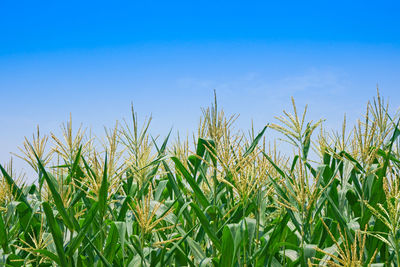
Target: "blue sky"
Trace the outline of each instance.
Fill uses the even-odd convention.
[[[57,130],[68,118],[71,111],[75,124],[94,128],[95,134],[102,135],[103,126],[112,127],[115,121],[129,117],[131,101],[142,118],[151,113],[153,117],[153,132],[165,136],[171,128],[186,133],[194,129],[201,113],[200,108],[208,105],[212,100],[213,89],[217,90],[219,102],[228,114],[241,113],[237,127],[248,128],[252,118],[257,129],[269,122],[284,109],[290,108],[290,97],[294,96],[300,107],[309,104],[310,119],[327,118],[326,127],[338,128],[345,112],[353,123],[363,112],[367,101],[375,95],[377,83],[382,94],[389,99],[394,109],[398,108],[400,103],[400,20],[398,16],[400,7],[395,1],[300,1],[164,1],[106,1],[70,1],[63,3],[59,1],[0,1],[0,147],[0,163],[6,162],[22,143],[24,136],[30,136],[38,123],[44,133]]]

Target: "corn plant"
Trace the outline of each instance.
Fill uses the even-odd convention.
[[[389,113],[389,106],[378,93],[377,97],[367,105],[365,116],[350,131],[345,118],[341,132],[329,133],[324,127],[322,119],[315,122],[307,120],[307,106],[301,114],[292,98],[293,112],[285,112],[257,132],[252,125],[249,135],[235,128],[236,115],[228,116],[218,107],[216,96],[211,107],[203,109],[198,129],[184,139],[177,133],[175,141],[171,141],[171,132],[163,139],[150,135],[151,117],[141,124],[132,107],[132,122],[116,123],[115,127],[105,130],[105,138],[100,140],[83,128],[73,129],[71,120],[62,126],[62,136],[42,135],[38,127],[31,140],[26,138],[17,156],[25,160],[36,173],[35,182],[28,183],[23,174],[17,174],[11,163],[0,166],[0,266],[266,266],[400,266],[400,194],[399,115]],[[268,139],[270,131],[277,131],[293,148],[292,154],[279,150],[276,140]]]

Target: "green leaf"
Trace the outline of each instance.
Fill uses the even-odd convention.
[[[199,243],[195,241],[192,238],[188,237],[186,238],[187,242],[196,260],[200,262],[201,261],[206,258],[206,255]]]
[[[175,193],[175,198],[178,199],[178,202],[180,207],[181,210],[185,203],[185,201],[178,186],[174,177],[168,165],[165,161],[163,161],[163,165],[165,170],[166,170],[169,183],[172,188],[174,195]],[[189,227],[193,227],[192,223],[192,219],[190,216],[189,212],[185,209],[183,209],[183,216],[185,217],[186,221],[187,224],[188,222]]]
[[[357,169],[362,172],[365,173],[365,170],[364,169],[358,161],[353,158],[350,154],[345,151],[342,151],[338,154],[341,156],[343,156],[349,160],[353,163],[354,163]]]
[[[129,196],[127,196],[124,201],[121,207],[118,217],[117,221],[125,221],[126,214],[129,208],[129,202],[130,202],[132,198]]]
[[[276,170],[282,177],[287,177],[287,176],[284,172],[284,171],[279,168],[275,163],[266,153],[262,152],[262,153]]]
[[[42,255],[50,259],[56,263],[56,264],[61,265],[61,263],[58,257],[53,253],[47,250],[43,249],[37,249],[33,250],[33,251]]]
[[[53,237],[53,241],[55,244],[58,256],[60,263],[61,266],[64,267],[68,266],[66,257],[64,252],[63,243],[63,237],[60,229],[59,226],[54,217],[53,212],[48,202],[43,202],[42,204],[44,212],[45,212],[47,222]]]
[[[94,203],[94,204],[89,211],[85,216],[85,219],[81,228],[77,236],[74,237],[71,241],[67,249],[67,253],[72,259],[72,256],[78,247],[79,247],[87,233],[94,219],[98,209],[98,203]]]
[[[311,134],[313,130],[313,127],[310,127],[312,123],[308,122],[306,128],[304,135],[305,135],[305,139],[302,145],[303,149],[303,160],[306,160],[308,155],[309,150],[311,142]]]
[[[74,177],[78,169],[79,163],[79,162],[81,155],[82,145],[81,145],[78,150],[73,163],[72,164],[72,168],[71,168],[69,173],[65,180],[68,185],[71,181],[72,177]]]
[[[98,256],[105,266],[109,267],[113,267],[112,266],[108,261],[103,255],[96,247],[92,242],[90,239],[87,239],[89,243],[95,251]]]
[[[220,261],[220,265],[218,266],[225,267],[229,267],[233,266],[235,256],[234,253],[234,242],[232,234],[230,228],[227,226],[225,226],[223,231],[222,240],[222,247]]]
[[[256,137],[251,144],[247,149],[243,155],[243,158],[247,157],[250,153],[252,153],[258,144],[265,132],[269,125],[266,125],[263,129]]]
[[[20,256],[15,254],[9,254],[6,261],[6,267],[19,267],[24,265],[25,264],[25,260]]]
[[[217,237],[212,229],[209,221],[206,217],[201,209],[195,203],[191,203],[190,205],[195,212],[204,230],[212,241],[215,246],[218,250],[221,250],[221,245],[220,241]]]
[[[17,185],[14,181],[2,166],[0,163],[0,169],[9,186],[12,193],[16,201],[21,201],[25,203],[29,208],[30,206],[25,196],[22,191]]]
[[[160,199],[168,183],[168,180],[161,180],[158,184],[156,188],[154,196],[154,200],[159,201],[160,201]]]
[[[103,173],[103,177],[101,185],[99,192],[98,200],[99,204],[99,209],[100,217],[103,218],[105,214],[106,209],[107,197],[108,191],[107,172],[107,153],[105,156],[105,161]]]
[[[43,175],[44,179],[45,179],[52,194],[54,201],[55,204],[59,213],[63,219],[64,222],[67,227],[72,231],[74,230],[74,226],[72,221],[68,215],[66,210],[65,209],[63,202],[60,195],[59,194],[57,189],[53,182],[50,178],[49,176],[37,155],[35,153],[35,155],[37,159],[39,168],[41,171]]]
[[[0,244],[2,247],[5,254],[9,253],[8,252],[8,238],[7,233],[3,219],[3,217],[1,213],[0,216]]]
[[[187,238],[197,226],[195,224],[190,230],[185,233],[183,233],[184,235],[180,240],[173,245],[173,246],[168,252],[166,256],[165,262],[168,262],[169,258],[172,256],[175,251]]]
[[[125,222],[122,222],[118,221],[114,223],[118,231],[119,235],[120,244],[122,249],[123,258],[126,258],[124,257],[125,253],[125,248],[124,250],[126,230],[127,227]]]
[[[34,215],[34,214],[29,206],[28,206],[23,202],[19,202],[17,206],[16,206],[19,217],[19,222],[24,232],[24,234],[26,234],[31,231],[32,231],[32,228],[37,228],[37,226],[41,226],[39,222]]]
[[[117,248],[118,240],[118,230],[114,222],[111,222],[110,230],[109,231],[106,242],[104,250],[105,257],[109,262],[113,262],[114,256],[115,256],[115,252]]]
[[[176,167],[182,174],[188,182],[195,194],[195,196],[202,206],[204,208],[208,207],[210,204],[200,188],[192,176],[189,172],[180,161],[179,159],[175,157],[171,157],[171,158],[175,164]]]
[[[199,138],[197,143],[196,156],[191,156],[190,160],[194,167],[193,177],[194,176],[195,177],[200,166],[202,160],[199,158],[204,158],[204,156],[209,149],[211,151],[210,155],[213,160],[215,160],[215,143],[213,140],[209,139],[208,140],[201,138]]]

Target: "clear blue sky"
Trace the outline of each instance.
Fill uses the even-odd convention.
[[[244,1],[129,1],[67,1],[0,1],[0,163],[6,162],[22,143],[24,135],[30,136],[38,123],[45,133],[57,130],[61,123],[67,121],[70,111],[76,124],[91,127],[101,136],[103,125],[111,127],[117,119],[128,118],[132,100],[141,118],[153,113],[153,132],[165,135],[171,127],[184,133],[193,130],[197,125],[200,109],[212,101],[212,90],[216,89],[222,107],[229,113],[240,113],[239,127],[248,128],[252,117],[258,129],[290,106],[290,97],[294,96],[301,107],[309,103],[311,119],[327,118],[327,127],[337,128],[345,112],[353,121],[363,113],[366,102],[374,96],[377,84],[396,109],[400,104],[400,5],[393,1]]]

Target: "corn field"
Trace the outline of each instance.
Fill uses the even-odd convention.
[[[73,129],[71,120],[62,126],[63,136],[42,136],[38,128],[32,139],[27,138],[15,155],[26,161],[35,172],[35,183],[30,183],[13,169],[12,162],[0,166],[0,266],[7,266],[256,266],[400,266],[400,195],[399,114],[390,114],[388,105],[379,94],[367,104],[365,116],[354,126],[347,126],[345,118],[341,131],[331,132],[323,127],[323,121],[307,121],[306,110],[298,111],[293,99],[293,110],[282,114],[262,129],[243,132],[234,127],[237,116],[227,116],[217,106],[216,99],[209,108],[203,109],[198,128],[192,136],[160,139],[150,136],[151,118],[139,123],[138,118],[132,107],[132,118],[106,130],[104,139],[95,138],[85,128]],[[293,153],[282,153],[274,141],[266,138],[267,131],[275,131],[291,146]]]

